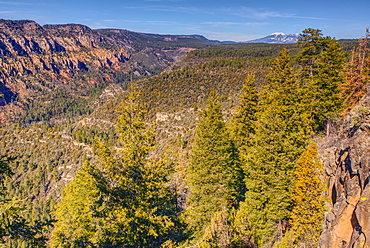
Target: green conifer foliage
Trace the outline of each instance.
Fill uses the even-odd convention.
[[[103,209],[102,194],[99,189],[96,181],[91,172],[92,168],[87,162],[85,162],[73,180],[63,189],[63,193],[61,201],[57,206],[54,214],[57,221],[54,229],[51,234],[51,247],[82,247],[95,246],[98,244],[102,243],[105,225],[106,224],[101,212]]]
[[[207,108],[203,111],[196,130],[196,137],[192,151],[189,165],[187,169],[186,181],[189,189],[189,194],[186,200],[187,207],[186,216],[189,228],[193,233],[198,242],[203,235],[205,230],[215,213],[224,209],[228,210],[237,204],[239,185],[241,182],[240,173],[235,156],[235,150],[230,140],[229,135],[224,123],[219,100],[213,95],[209,98]]]
[[[142,93],[135,88],[131,88],[131,92],[126,98],[120,109],[121,115],[118,119],[118,134],[123,145],[123,149],[119,151],[118,162],[114,169],[112,175],[116,182],[113,190],[116,196],[115,200],[121,203],[127,213],[128,220],[127,223],[135,223],[130,225],[126,234],[127,244],[134,246],[158,246],[176,231],[175,220],[175,215],[177,210],[175,194],[169,187],[168,183],[171,170],[168,163],[163,160],[149,159],[149,152],[154,149],[155,142],[154,135],[154,131],[145,121],[147,111],[147,107],[142,97]]]
[[[322,31],[318,29],[306,28],[308,29],[303,30],[298,39],[297,46],[301,48],[299,55],[297,58],[299,63],[302,67],[302,76],[307,77],[312,77],[316,74],[317,62],[317,56],[322,52],[325,45],[325,41],[322,35]]]
[[[22,200],[10,199],[8,196],[7,188],[4,181],[12,174],[9,164],[12,159],[6,156],[0,156],[0,247],[23,247],[27,248],[36,247],[45,247],[45,243],[46,239],[42,235],[43,228],[51,223],[42,223],[38,222],[31,226],[27,221],[24,215],[24,212],[21,206]]]
[[[231,215],[231,220],[232,230],[231,235],[232,233],[232,247],[253,247],[257,246],[254,243],[252,235],[251,227],[248,216],[250,213],[248,208],[248,204],[245,200],[239,203],[239,208],[234,210]]]
[[[239,104],[236,108],[234,116],[233,114],[231,131],[233,140],[235,145],[238,150],[243,151],[247,150],[251,143],[251,135],[254,134],[254,123],[253,123],[256,119],[255,115],[257,111],[258,96],[258,92],[255,83],[255,77],[253,74],[249,74],[245,80],[245,84],[243,86],[242,91],[239,97]]]
[[[297,166],[294,172],[295,182],[294,189],[292,195],[292,199],[295,205],[292,211],[292,219],[291,224],[296,238],[296,242],[300,244],[304,244],[304,247],[316,247],[322,227],[325,209],[325,199],[324,194],[325,188],[325,184],[322,179],[323,171],[323,165],[319,160],[316,144],[312,144],[299,158],[297,162]]]
[[[58,222],[54,236],[53,243],[55,247],[72,246],[76,244],[70,237],[77,234],[80,242],[98,247],[158,247],[167,240],[176,239],[180,226],[176,218],[177,214],[176,196],[169,186],[169,178],[171,171],[171,165],[163,159],[151,159],[149,152],[155,147],[154,130],[145,122],[146,106],[141,100],[141,94],[136,88],[131,88],[120,108],[121,115],[117,121],[119,140],[124,147],[113,149],[101,142],[97,142],[95,149],[101,163],[94,165],[95,168],[77,175],[75,179],[67,186],[63,198],[57,208],[56,215]],[[62,213],[77,224],[75,225],[67,225]],[[82,186],[75,190],[77,184]]]
[[[339,112],[342,107],[343,100],[339,97],[341,91],[340,87],[344,82],[344,70],[345,54],[340,45],[335,39],[326,38],[326,45],[322,53],[318,56],[317,63],[318,68],[317,70],[318,74],[316,79],[312,80],[309,84],[309,90],[312,96],[309,102],[313,103],[313,113],[316,119],[319,124],[323,123],[326,119],[332,117],[333,114]]]
[[[344,70],[345,54],[337,41],[329,37],[322,37],[321,30],[308,28],[302,31],[302,33],[297,44],[301,49],[297,58],[300,65],[300,80],[304,82],[306,99],[305,104],[307,108],[307,111],[311,112],[311,118],[315,121],[314,126],[316,130],[321,128],[323,123],[336,112],[342,108],[342,101],[339,96],[340,92],[340,87],[344,81]]]
[[[295,161],[303,150],[310,132],[310,124],[308,116],[302,107],[301,85],[297,79],[290,63],[289,51],[284,49],[273,63],[267,78],[267,84],[260,94],[259,109],[255,126],[254,145],[246,156],[246,162],[244,166],[246,187],[245,203],[241,204],[241,211],[245,213],[252,238],[255,244],[262,247],[273,242],[276,235],[280,235],[290,214],[290,210],[292,203],[290,196],[292,185],[292,173]]]
[[[232,242],[231,227],[229,220],[228,212],[224,207],[224,209],[214,213],[209,224],[206,228],[199,247],[206,248],[216,247],[225,248],[230,247]]]
[[[256,114],[258,110],[258,92],[255,83],[255,78],[253,74],[249,74],[245,80],[245,84],[243,86],[242,91],[239,97],[239,104],[236,108],[231,123],[231,132],[233,141],[237,149],[239,162],[241,167],[245,167],[246,159],[251,151],[253,145],[255,130]],[[232,227],[231,235],[232,243],[235,247],[246,246],[251,246],[251,233],[250,235],[248,220],[246,216],[245,206],[246,202],[242,201],[237,209],[234,210],[231,223]],[[245,187],[243,184],[243,189],[245,193]]]

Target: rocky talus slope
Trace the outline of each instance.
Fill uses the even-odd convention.
[[[323,232],[320,238],[319,247],[324,248],[349,248],[370,247],[370,187],[369,183],[370,177],[370,88],[368,87],[368,92],[361,102],[348,113],[342,123],[336,127],[333,127],[324,140],[320,144],[320,154],[324,161],[324,166],[327,178],[329,203],[323,226]]]

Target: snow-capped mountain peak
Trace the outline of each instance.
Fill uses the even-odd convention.
[[[274,32],[276,33],[272,33],[271,35],[275,35],[275,36],[279,35],[284,36],[285,34],[281,32]]]
[[[287,35],[281,32],[275,32],[263,38],[248,41],[245,43],[270,43],[283,44],[296,43],[298,40],[299,34],[289,34]]]

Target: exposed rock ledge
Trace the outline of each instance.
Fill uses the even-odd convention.
[[[320,238],[319,247],[324,248],[347,248],[370,247],[370,184],[369,186],[370,174],[370,89],[368,86],[368,92],[358,105],[349,112],[343,122],[337,127],[332,129],[330,133],[319,144],[319,153],[323,159],[328,185],[328,211],[325,215],[325,219],[323,225],[323,232]]]

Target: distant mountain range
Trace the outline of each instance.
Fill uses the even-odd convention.
[[[281,32],[275,32],[277,33],[273,33],[267,36],[262,38],[249,41],[245,42],[246,43],[266,43],[283,44],[287,44],[296,43],[298,40],[299,34],[288,34],[288,35]]]

